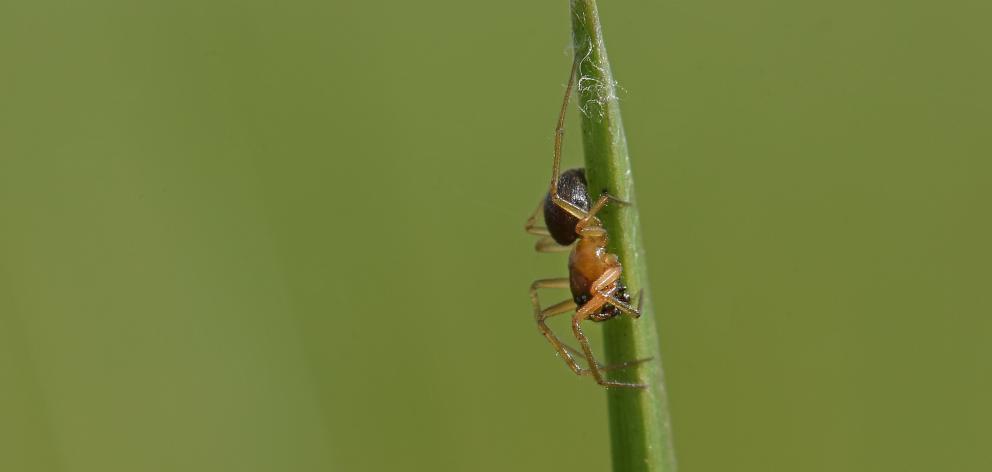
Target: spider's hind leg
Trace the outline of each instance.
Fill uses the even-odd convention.
[[[582,322],[588,320],[591,316],[599,311],[606,302],[603,297],[596,295],[593,299],[580,308],[574,316],[572,322],[573,331],[580,344],[582,350],[589,363],[589,369],[592,375],[599,384],[605,387],[618,387],[643,389],[648,385],[608,380],[603,375],[598,363],[593,354],[588,340],[581,327]],[[646,361],[647,359],[633,361],[627,364],[632,364]]]

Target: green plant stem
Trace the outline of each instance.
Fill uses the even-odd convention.
[[[652,360],[631,368],[621,370],[614,374],[617,380],[647,384],[647,389],[609,389],[608,396],[612,455],[614,471],[621,472],[635,471],[674,472],[676,468],[656,325],[649,292],[630,163],[616,93],[616,87],[607,56],[595,0],[571,0],[571,11],[575,55],[581,61],[577,75],[577,94],[580,107],[586,169],[591,198],[596,198],[602,190],[629,202],[631,206],[608,205],[601,218],[611,237],[609,249],[618,255],[624,268],[624,279],[632,294],[644,289],[642,315],[637,321],[624,317],[604,323],[606,359],[611,363],[647,358]]]

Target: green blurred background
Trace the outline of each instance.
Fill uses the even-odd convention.
[[[571,375],[534,328],[526,291],[531,279],[564,275],[565,256],[535,254],[522,226],[548,179],[553,125],[570,62],[567,2],[6,1],[0,8],[0,471],[311,470],[606,470],[609,466],[604,393],[592,382]],[[992,7],[989,2],[602,1],[600,6],[627,127],[671,399],[677,454],[683,471],[991,471],[991,241]],[[580,163],[578,133],[566,134],[567,160]]]

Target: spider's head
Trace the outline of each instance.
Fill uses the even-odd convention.
[[[598,313],[591,316],[590,319],[597,322],[605,321],[621,315],[622,313],[617,307],[611,304],[605,304]],[[614,297],[618,300],[629,305],[631,300],[630,294],[622,281],[618,281],[616,290],[614,292]]]

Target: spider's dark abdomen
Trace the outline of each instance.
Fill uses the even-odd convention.
[[[550,193],[546,197],[544,207],[544,215],[545,223],[553,239],[558,243],[565,246],[569,245],[578,238],[575,229],[578,219],[553,203]],[[589,201],[587,191],[587,184],[583,168],[576,168],[562,172],[558,181],[558,193],[560,197],[585,211],[589,210]]]

